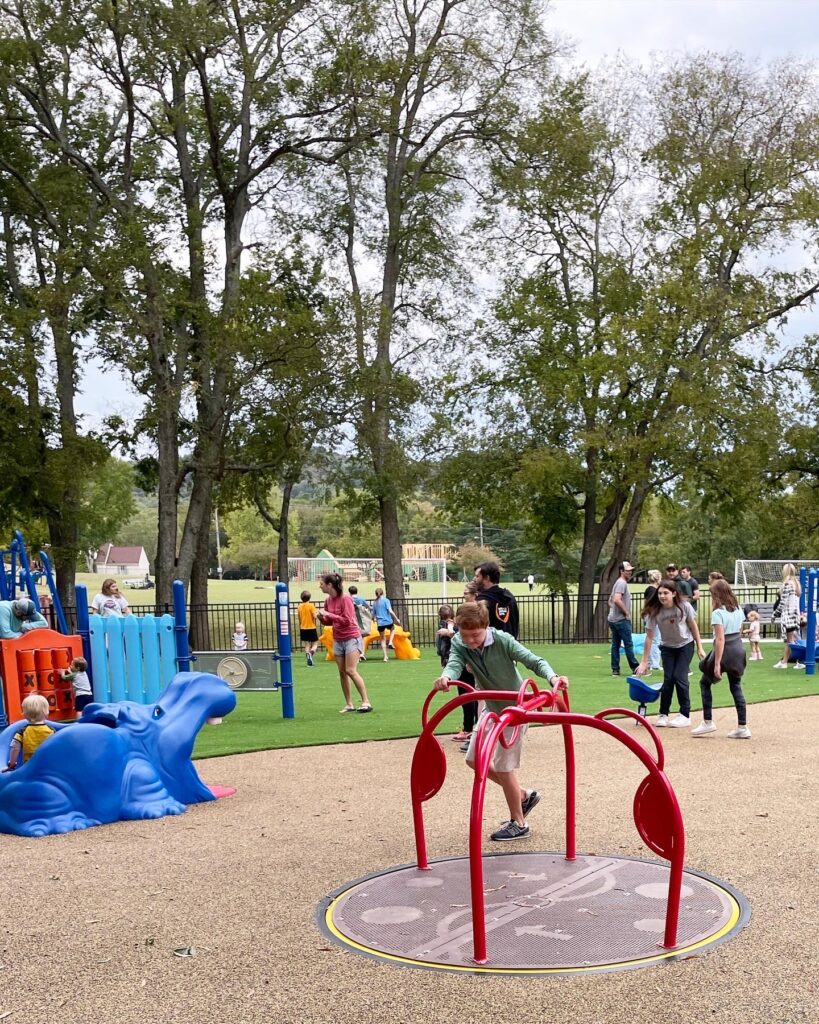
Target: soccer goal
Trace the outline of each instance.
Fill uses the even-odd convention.
[[[750,560],[740,559],[735,561],[734,586],[763,585],[774,585],[782,582],[782,575],[783,567],[788,564],[793,564],[798,572],[801,567],[808,569],[819,568],[819,561],[799,559],[771,560]]]

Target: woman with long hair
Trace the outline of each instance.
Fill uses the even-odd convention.
[[[801,585],[795,567],[792,563],[787,563],[782,570],[782,584],[779,597],[780,605],[780,624],[781,634],[784,644],[784,650],[781,660],[773,665],[773,669],[787,669],[790,653],[790,644],[798,638],[800,625],[800,613],[799,600],[801,593]],[[793,667],[804,667],[795,663]]]
[[[365,713],[373,710],[367,694],[365,683],[356,667],[363,652],[363,644],[352,598],[343,591],[343,581],[338,573],[325,573],[320,577],[319,586],[326,597],[324,605],[318,616],[323,623],[333,627],[333,654],[339,673],[345,704],[339,713],[358,712]],[[357,709],[353,706],[351,684],[355,686],[359,694],[361,703]]]
[[[695,647],[701,659],[705,656],[694,610],[690,603],[684,600],[674,581],[664,578],[659,584],[655,593],[645,603],[642,613],[647,623],[646,637],[643,658],[636,670],[637,675],[644,675],[648,671],[651,649],[656,636],[659,640],[664,677],[660,695],[660,713],[654,724],[658,727],[687,728],[690,724],[690,703],[688,673]],[[675,718],[669,719],[670,706],[675,689],[679,703],[679,713]]]
[[[751,738],[751,733],[747,726],[746,707],[741,681],[746,665],[746,657],[742,641],[741,632],[744,615],[730,586],[724,579],[713,581],[710,587],[712,607],[711,623],[714,635],[714,648],[699,665],[702,673],[700,684],[703,708],[703,720],[692,732],[692,736],[699,737],[718,731],[712,715],[712,686],[727,674],[731,694],[736,708],[738,723],[737,728],[728,733],[729,738]]]

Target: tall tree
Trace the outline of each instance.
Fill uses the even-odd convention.
[[[423,384],[439,370],[453,320],[463,312],[466,283],[461,235],[470,177],[479,176],[479,149],[502,137],[517,97],[542,76],[550,58],[540,28],[543,5],[535,0],[512,0],[502,5],[482,0],[406,0],[402,3],[378,2],[365,5],[369,15],[354,34],[336,38],[336,58],[332,70],[353,100],[345,111],[347,135],[360,138],[376,128],[379,134],[341,159],[327,199],[327,233],[337,246],[346,266],[359,396],[357,430],[358,447],[370,466],[365,486],[377,503],[387,591],[393,602],[403,600],[399,517],[401,502],[417,481],[419,466],[407,455],[416,434],[422,398],[428,406],[435,392]]]
[[[691,481],[730,474],[734,450],[746,444],[770,445],[776,434],[776,388],[767,351],[782,341],[776,329],[788,311],[810,301],[819,287],[810,251],[801,270],[786,273],[779,267],[776,250],[815,224],[816,114],[808,95],[809,75],[796,65],[763,71],[737,57],[684,59],[638,84],[620,72],[618,84],[592,90],[582,78],[559,86],[496,168],[497,182],[512,219],[505,224],[521,257],[509,277],[488,336],[494,364],[479,377],[482,397],[499,387],[511,398],[483,447],[480,491],[502,516],[514,502],[527,512],[564,588],[574,578],[583,593],[593,592],[596,569],[606,553],[596,613],[602,619],[605,597],[619,561],[629,556],[646,499],[683,477]],[[584,605],[578,613],[578,636],[592,635],[591,611]],[[469,494],[469,480],[458,480],[455,462],[456,496]],[[565,559],[576,538],[580,541],[577,563]],[[496,470],[494,496],[485,481]]]
[[[206,603],[209,526],[215,487],[223,472],[223,451],[228,428],[227,410],[236,393],[233,355],[249,243],[282,252],[289,240],[288,222],[282,214],[299,160],[330,161],[356,143],[355,137],[337,138],[328,128],[338,99],[324,90],[321,68],[328,61],[326,19],[355,11],[355,5],[329,2],[315,7],[301,0],[221,4],[183,2],[111,3],[93,0],[46,9],[30,0],[17,0],[6,9],[10,61],[5,82],[19,109],[18,129],[39,137],[82,175],[113,220],[118,247],[107,268],[110,307],[119,315],[120,331],[109,335],[104,349],[110,359],[126,367],[151,404],[143,423],[156,443],[155,477],[159,499],[157,600],[168,600],[174,574],[191,583],[192,604]],[[191,490],[181,540],[176,547],[177,501],[186,480]]]

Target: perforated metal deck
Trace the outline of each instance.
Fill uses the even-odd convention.
[[[413,865],[394,868],[345,885],[328,897],[319,908],[319,924],[334,940],[351,950],[400,964],[443,970],[507,973],[559,973],[626,969],[692,955],[730,937],[747,923],[751,913],[744,899],[727,884],[689,870],[684,874],[677,946],[673,951],[662,948],[669,871],[664,863],[587,854],[570,863],[558,853],[516,853],[484,856],[488,964],[478,966],[472,959],[472,926],[468,858],[433,860],[430,871],[420,871]]]

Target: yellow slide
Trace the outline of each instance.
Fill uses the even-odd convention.
[[[402,660],[412,660],[419,659],[421,655],[419,649],[412,646],[410,634],[404,630],[401,626],[396,625],[392,634],[392,641],[396,658]]]
[[[421,657],[420,650],[411,645],[411,635],[400,626],[396,625],[392,632],[392,641],[396,659],[403,660],[415,660]],[[333,634],[332,627],[325,625],[319,640],[326,649],[328,661],[334,661],[333,648]],[[379,634],[375,625],[373,624],[371,633],[364,638],[365,652],[371,644],[378,645]]]

